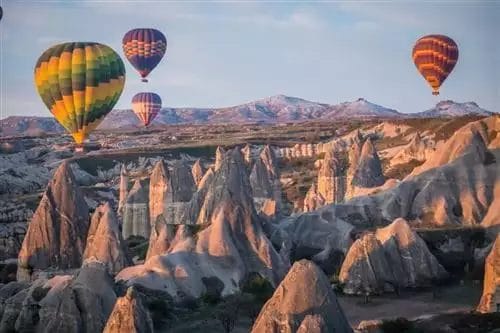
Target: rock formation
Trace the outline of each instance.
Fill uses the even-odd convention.
[[[304,212],[308,212],[313,211],[325,205],[325,199],[319,194],[316,183],[313,183],[310,188],[306,194],[305,199],[304,197],[303,210]]]
[[[344,285],[344,292],[351,294],[380,293],[386,291],[397,291],[401,288],[425,286],[436,280],[445,278],[448,274],[428,249],[426,243],[411,229],[406,221],[400,218],[395,220],[391,225],[379,229],[374,233],[369,233],[354,242],[345,259],[338,278]]]
[[[479,304],[477,310],[482,313],[496,312],[500,312],[500,233],[496,239],[492,248],[485,262],[485,271],[483,287],[483,293]]]
[[[148,196],[147,191],[139,179],[134,184],[128,195],[123,211],[123,226],[122,231],[123,239],[127,239],[131,236],[140,236],[148,239],[150,233],[149,210]]]
[[[265,146],[259,157],[255,162],[249,178],[252,191],[256,206],[259,210],[263,203],[267,199],[273,199],[280,207],[281,201],[281,187],[279,171],[276,158],[274,152],[269,146]]]
[[[206,171],[203,166],[200,159],[197,159],[195,163],[193,164],[192,169],[192,175],[196,186],[198,187],[200,182],[204,175]]]
[[[38,332],[102,332],[115,303],[116,299],[113,280],[108,274],[105,266],[97,262],[89,262],[84,264],[76,277],[68,283],[58,288],[52,288],[40,302]]]
[[[191,200],[193,194],[196,190],[196,186],[191,172],[185,161],[181,160],[176,160],[173,164],[171,175],[172,197],[171,202],[187,202]]]
[[[250,168],[252,165],[252,151],[250,145],[247,143],[241,151],[242,153],[245,164]]]
[[[225,152],[225,150],[220,146],[218,146],[216,150],[215,159],[214,171],[217,171],[221,165],[222,162],[224,158]]]
[[[104,329],[103,333],[120,333],[124,332],[131,333],[154,333],[153,324],[150,316],[147,310],[143,304],[137,292],[131,287],[129,287],[125,296],[118,298]]]
[[[325,274],[312,262],[305,260],[296,262],[270,298],[263,307],[254,324],[251,332],[256,333],[264,332],[268,333],[291,332],[330,332],[347,333],[352,331]]]
[[[318,194],[323,198],[326,204],[333,203],[339,203],[343,201],[346,190],[346,173],[345,166],[334,156],[333,152],[327,152],[325,156],[318,172],[317,187]]]
[[[393,156],[390,160],[390,166],[396,166],[402,164],[408,163],[412,161],[417,161],[421,162],[426,161],[429,157],[434,152],[433,145],[429,141],[422,138],[418,131],[412,138],[410,142],[407,144]]]
[[[486,229],[489,238],[495,239],[496,235],[500,232],[500,182],[498,178],[494,185],[493,196],[493,200],[489,206],[485,216],[484,217],[481,222],[481,226]]]
[[[196,185],[193,176],[185,162],[182,160],[178,160],[173,163],[172,170],[170,174],[170,183],[169,187],[170,189],[166,196],[164,217],[166,222],[170,224],[179,224],[179,217],[183,212],[196,190]]]
[[[18,256],[18,280],[29,280],[33,270],[75,268],[81,265],[89,223],[89,211],[82,193],[76,184],[68,162],[64,162],[58,168],[48,186],[34,214]]]
[[[367,188],[380,186],[384,184],[385,179],[383,173],[381,163],[376,150],[370,138],[368,138],[363,145],[357,166],[354,176],[352,180],[352,185],[359,187],[367,187]]]
[[[130,260],[127,253],[127,249],[122,238],[119,228],[119,224],[116,216],[108,202],[98,207],[92,216],[85,250],[83,256],[83,261],[98,261],[104,264],[111,275],[115,274],[124,268],[130,265]]]
[[[151,230],[151,234],[149,240],[149,245],[146,257],[146,260],[156,255],[161,255],[167,253],[168,250],[175,235],[174,230],[175,225],[171,224],[167,224],[163,217],[164,216],[159,216],[156,221]]]
[[[118,214],[121,216],[123,209],[124,206],[126,202],[128,193],[128,185],[129,181],[128,174],[126,168],[124,164],[123,163],[121,169],[120,174],[119,195],[118,210]]]
[[[177,300],[183,295],[198,297],[209,288],[204,284],[205,278],[215,277],[221,281],[224,287],[222,291],[224,295],[236,292],[240,283],[251,273],[257,273],[275,285],[282,277],[287,268],[265,235],[261,225],[261,221],[254,207],[247,174],[241,154],[238,148],[227,152],[219,168],[208,182],[196,193],[191,201],[184,217],[183,225],[179,228],[167,254],[151,257],[143,265],[127,268],[117,276],[117,280],[125,280],[129,284],[141,284],[151,289],[164,290]],[[200,229],[188,224],[202,224]]]
[[[352,242],[352,238],[353,226],[343,220],[339,219],[329,222],[332,218],[331,214],[327,211],[320,209],[312,213],[307,213],[289,217],[279,221],[278,223],[272,225],[271,235],[270,237],[273,244],[277,247],[283,248],[284,247],[294,254],[293,260],[304,258],[312,258],[313,261],[318,264],[326,271],[333,271],[341,265],[341,260],[349,248]]]
[[[461,156],[471,153],[475,153],[479,161],[486,162],[486,154],[488,143],[492,133],[500,131],[500,119],[497,117],[491,117],[484,120],[467,124],[454,133],[452,137],[448,139],[445,143],[439,146],[428,158],[425,163],[413,170],[410,176],[416,176],[426,171],[449,163]]]
[[[385,226],[399,217],[418,224],[429,226],[456,225],[479,225],[488,212],[489,207],[496,204],[494,190],[495,184],[500,181],[500,173],[497,172],[500,159],[500,150],[489,151],[493,157],[490,163],[482,163],[471,153],[461,156],[449,164],[430,170],[424,173],[397,183],[394,187],[369,195],[358,196],[343,203],[323,206],[320,210],[307,213],[309,220],[322,221],[326,223],[336,223],[339,219],[361,228]],[[298,221],[303,219],[302,214],[290,217],[291,221]],[[491,211],[492,217],[496,211]]]
[[[155,165],[152,172],[150,177],[149,192],[149,220],[152,224],[161,215],[165,215],[165,207],[167,203],[167,198],[170,191],[171,193],[170,184],[170,176],[167,168],[163,161],[164,160],[159,160]]]

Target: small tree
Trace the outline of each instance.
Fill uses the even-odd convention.
[[[220,323],[225,333],[229,333],[233,331],[238,318],[238,314],[240,307],[240,301],[236,295],[232,295],[227,297],[221,302],[219,304],[216,311],[215,317]]]

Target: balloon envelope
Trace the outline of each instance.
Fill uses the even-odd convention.
[[[459,53],[457,44],[449,37],[442,35],[428,35],[418,39],[413,49],[412,56],[415,64],[418,70],[433,89],[433,95],[439,95],[439,88],[454,68],[457,62]]]
[[[158,64],[160,62],[166,51],[167,45],[167,41],[163,33],[155,29],[134,29],[126,33],[122,40],[123,51],[126,57],[135,69],[137,70],[144,81],[149,74]]]
[[[148,126],[151,122],[157,115],[160,111],[162,102],[160,96],[154,93],[148,92],[143,92],[135,95],[132,100],[132,109],[139,119],[143,122],[144,126]]]
[[[125,70],[123,62],[117,53],[108,46],[92,42],[70,42],[53,46],[44,52],[39,58],[34,71],[35,84],[38,92],[47,107],[57,120],[73,137],[76,143],[81,144],[87,137],[90,132],[96,128],[117,102],[123,90],[125,79]]]

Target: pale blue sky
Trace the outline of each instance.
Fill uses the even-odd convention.
[[[0,23],[1,45],[1,119],[10,115],[51,115],[36,93],[33,83],[33,68],[40,54],[53,44],[68,41],[96,41],[112,46],[122,57],[121,40],[124,33],[134,27],[154,27],[164,32],[169,42],[166,57],[150,76],[150,84],[141,83],[136,72],[126,60],[127,80],[124,92],[116,108],[128,108],[132,97],[136,92],[149,90],[161,94],[165,106],[221,107],[234,105],[277,94],[284,94],[334,104],[363,97],[373,102],[405,112],[416,112],[430,108],[441,99],[452,99],[460,102],[472,101],[489,110],[500,111],[500,1],[357,1],[353,2],[275,1],[259,2],[217,1],[34,1],[0,0],[4,9],[4,17]],[[459,44],[460,58],[455,69],[443,86],[439,97],[432,97],[430,89],[416,70],[410,55],[415,40],[428,33],[448,34]]]

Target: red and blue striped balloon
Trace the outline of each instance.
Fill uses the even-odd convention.
[[[132,107],[133,111],[142,122],[144,126],[148,126],[152,121],[156,117],[160,110],[162,105],[162,101],[159,95],[151,92],[142,92],[135,95],[132,100]]]
[[[143,82],[147,82],[146,78],[162,59],[166,51],[167,45],[167,41],[163,33],[155,29],[151,29],[141,28],[128,31],[123,38],[122,44],[124,53],[126,57],[132,65],[139,73]]]

